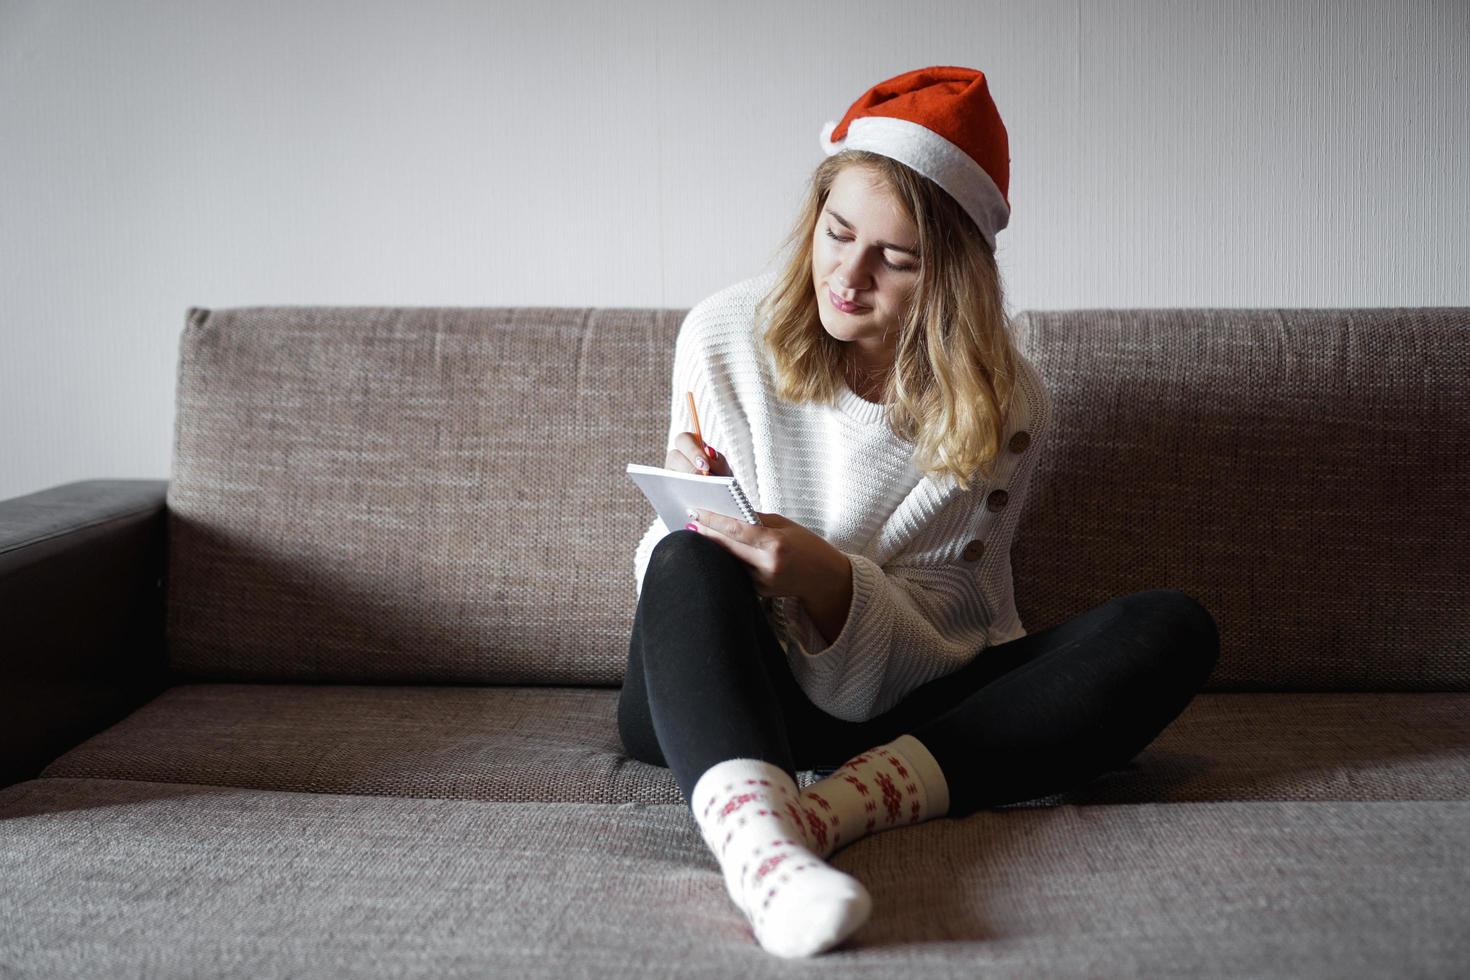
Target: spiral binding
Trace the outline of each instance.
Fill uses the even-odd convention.
[[[753,508],[749,502],[739,484],[732,479],[729,488],[734,499],[741,512],[743,518],[750,524],[758,524],[759,520]]]

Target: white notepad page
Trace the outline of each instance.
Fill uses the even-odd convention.
[[[731,516],[751,524],[760,524],[745,494],[733,476],[702,475],[630,463],[626,467],[628,474],[644,493],[669,532],[683,528],[689,521],[687,510],[692,507]]]

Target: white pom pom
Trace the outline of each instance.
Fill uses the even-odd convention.
[[[840,151],[841,146],[833,143],[831,140],[831,135],[838,125],[838,121],[829,121],[824,126],[820,134],[820,143],[825,154],[829,156],[834,154]]]

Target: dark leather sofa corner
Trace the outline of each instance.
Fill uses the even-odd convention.
[[[122,479],[77,481],[0,502],[0,787],[34,777],[54,758],[117,721],[170,686],[164,631],[164,579],[166,567],[166,480]]]

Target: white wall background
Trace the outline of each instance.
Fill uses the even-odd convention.
[[[286,304],[687,306],[771,260],[820,153],[817,132],[874,82],[925,64],[959,64],[983,69],[1010,133],[1012,222],[998,240],[1012,308],[1208,306],[1316,307],[1470,305],[1470,147],[1470,2],[975,1],[473,2],[466,0],[0,0],[0,499],[79,479],[169,476],[178,339],[187,306]]]

